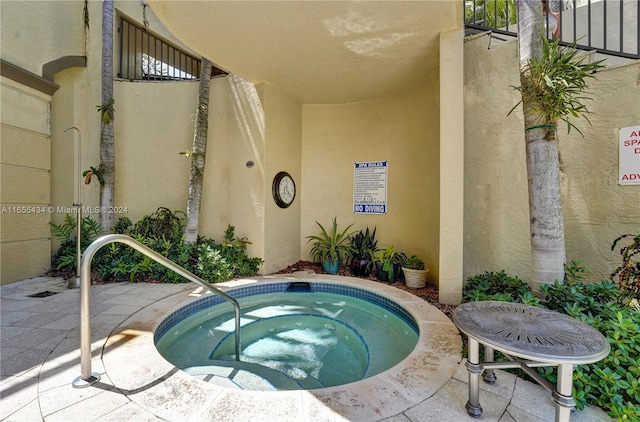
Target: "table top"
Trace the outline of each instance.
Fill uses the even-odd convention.
[[[453,321],[463,333],[499,351],[522,358],[542,362],[584,364],[599,361],[609,354],[610,346],[606,338],[594,328],[572,317],[550,310],[517,303],[494,301],[468,302],[457,307],[453,315]]]

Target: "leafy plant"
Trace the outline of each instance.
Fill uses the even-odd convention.
[[[556,307],[558,311],[565,313],[595,328],[606,337],[611,347],[610,354],[601,361],[588,365],[579,365],[576,369],[574,377],[574,395],[578,409],[582,409],[586,404],[594,404],[608,411],[609,415],[620,420],[636,420],[640,415],[640,388],[638,384],[640,377],[640,314],[638,310],[622,305],[618,302],[599,300],[589,295],[590,288],[585,285],[579,286],[580,294],[575,295],[576,301],[564,303]],[[621,294],[619,288],[613,283],[602,282],[597,289],[607,289],[611,292],[600,297],[615,297]],[[557,375],[554,368],[539,371],[553,383]],[[570,298],[573,294],[564,292],[563,296]],[[587,297],[586,304],[580,301],[583,297]],[[573,291],[578,286],[572,286]]]
[[[251,244],[247,237],[236,238],[235,233],[235,227],[229,224],[225,232],[223,243],[219,247],[222,258],[229,263],[233,276],[247,276],[256,274],[260,265],[262,264],[263,260],[259,258],[249,258],[246,254],[247,245]]]
[[[624,295],[640,301],[640,235],[625,234],[615,239],[610,250],[614,251],[618,243],[623,240],[628,240],[631,242],[621,247],[620,252],[622,259],[622,264],[615,269],[611,276],[611,280],[616,281],[624,293]]]
[[[62,243],[70,241],[72,237],[75,232],[77,223],[76,221],[76,217],[70,214],[66,214],[62,224],[57,224],[50,222],[49,223],[52,228],[52,233],[54,237]]]
[[[116,223],[115,223],[113,228],[113,232],[119,234],[128,234],[132,228],[133,227],[133,223],[131,221],[128,217],[120,217]]]
[[[395,277],[396,268],[404,265],[407,260],[405,253],[395,251],[395,247],[392,245],[388,245],[386,249],[381,249],[376,252],[370,251],[371,264],[373,264],[377,262],[382,263],[382,270],[387,273],[390,281],[394,281]]]
[[[623,292],[616,283],[604,281],[598,284],[585,284],[581,278],[588,271],[582,267],[581,261],[572,261],[565,269],[565,283],[557,282],[541,287],[546,299],[538,304],[570,316],[595,328],[606,337],[611,347],[611,353],[601,361],[587,365],[578,365],[574,371],[573,384],[573,395],[578,409],[582,409],[589,404],[597,405],[607,411],[609,416],[621,421],[629,421],[640,420],[640,336],[640,310],[622,304],[618,299]],[[528,294],[517,277],[510,277],[502,271],[498,273],[488,273],[470,278],[464,289],[465,301],[496,299],[527,303]],[[552,367],[538,368],[537,370],[552,383],[557,381],[557,369]],[[500,292],[508,293],[502,297]]]
[[[52,266],[57,270],[61,270],[66,269],[75,271],[77,264],[77,244],[76,240],[77,234],[77,217],[74,215],[66,214],[62,224],[57,224],[50,222],[49,223],[52,228],[52,235],[61,242],[61,246],[54,254],[52,258]],[[81,229],[81,250],[84,251],[96,238],[103,233],[98,222],[87,216],[82,218]]]
[[[233,278],[233,270],[229,262],[226,261],[222,255],[221,249],[215,247],[215,245],[204,243],[197,248],[198,254],[198,259],[194,272],[207,281],[212,283]]]
[[[603,67],[602,60],[594,62],[586,62],[587,57],[576,59],[579,51],[574,47],[561,47],[558,40],[550,43],[544,36],[542,40],[543,52],[541,58],[529,60],[525,73],[528,77],[522,81],[522,86],[512,87],[521,92],[522,99],[510,110],[509,115],[523,102],[532,106],[534,113],[540,114],[541,118],[540,127],[554,127],[558,119],[567,123],[569,132],[573,127],[582,135],[578,128],[571,122],[571,116],[576,118],[583,116],[590,123],[586,115],[589,111],[583,101],[592,99],[583,93],[587,87],[585,80],[593,77],[596,72]]]
[[[177,211],[173,212],[165,207],[160,207],[153,214],[144,217],[136,223],[131,231],[132,234],[141,236],[142,238],[168,239],[172,241],[180,240],[183,235],[185,224],[185,213],[181,211]]]
[[[171,211],[161,207],[150,215],[144,217],[134,224],[126,217],[121,217],[114,226],[114,232],[129,235],[141,243],[209,282],[218,282],[228,280],[235,277],[255,275],[263,261],[256,257],[249,257],[246,253],[247,245],[251,243],[246,237],[236,238],[234,226],[229,225],[225,231],[223,243],[217,244],[213,239],[201,238],[194,244],[183,244],[183,213]],[[93,267],[101,280],[126,281],[132,282],[150,280],[157,280],[163,282],[177,283],[186,282],[184,278],[128,246],[120,243],[111,243],[97,251],[93,259]],[[75,222],[71,216],[67,216],[65,224],[52,226],[54,231],[62,240],[72,238]],[[71,248],[64,245],[56,254],[68,254],[68,260],[75,262],[75,242]],[[87,235],[87,245],[93,240]],[[93,222],[95,229],[99,230],[97,223]]]
[[[360,230],[360,231],[352,235],[350,239],[352,248],[354,249],[353,256],[354,259],[368,259],[370,255],[369,256],[369,251],[373,251],[374,253],[378,250],[377,245],[377,240],[375,239],[376,233],[377,228],[375,226],[373,231],[371,233],[368,226],[365,231]]]
[[[310,254],[316,262],[323,263],[326,261],[343,263],[348,261],[355,251],[349,240],[353,233],[349,231],[353,224],[349,225],[343,230],[339,232],[335,216],[332,222],[332,228],[328,232],[321,224],[316,221],[316,223],[320,229],[320,235],[315,235],[307,236],[307,243],[312,242],[312,246]]]
[[[96,106],[98,110],[101,114],[101,119],[103,123],[108,125],[111,121],[113,119],[115,110],[114,105],[115,101],[112,97],[109,102],[107,104]]]
[[[469,277],[464,287],[463,296],[463,302],[472,301],[493,300],[513,302],[520,302],[535,306],[539,305],[539,299],[532,294],[530,286],[516,276],[510,276],[503,270],[496,273],[492,272],[486,272],[481,275]]]
[[[245,250],[248,244],[251,244],[247,237],[237,238],[235,236],[235,227],[229,224],[225,231],[224,238],[222,245],[225,246],[233,246]]]
[[[82,174],[85,178],[85,184],[90,184],[92,177],[95,176],[98,180],[101,186],[104,185],[104,178],[99,165],[97,169],[96,167],[90,166],[89,170],[85,170]]]
[[[590,274],[592,270],[589,268],[584,266],[583,261],[578,259],[579,260],[573,260],[568,264],[564,263],[564,282],[570,284],[577,282],[582,282],[584,279],[584,277]]]
[[[413,255],[407,259],[403,266],[403,267],[411,269],[420,270],[424,270],[425,268],[425,264],[423,260],[417,256]]]
[[[475,1],[469,1],[465,2],[465,22],[470,24],[475,23],[484,22],[485,26],[489,28],[504,28],[508,25],[515,25],[517,21],[517,9],[515,0],[477,0]]]

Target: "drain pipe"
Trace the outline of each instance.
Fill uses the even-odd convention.
[[[81,154],[81,132],[76,126],[64,128],[64,133],[72,129],[76,131],[78,135],[76,139],[77,139],[77,158],[76,162],[77,168],[77,187],[76,200],[73,204],[76,209],[77,224],[76,222],[77,237],[76,241],[77,245],[76,250],[76,257],[77,261],[76,266],[76,275],[74,279],[68,279],[68,288],[80,288],[80,270],[82,251],[81,245],[82,215],[81,190],[82,171],[81,164],[82,157]]]

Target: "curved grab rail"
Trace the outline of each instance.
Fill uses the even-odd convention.
[[[87,387],[100,380],[100,375],[91,371],[91,340],[90,317],[90,289],[91,261],[95,253],[102,247],[110,243],[124,243],[164,266],[215,294],[219,295],[234,305],[235,315],[235,359],[240,361],[240,307],[236,299],[173,262],[167,258],[128,236],[120,234],[110,234],[98,238],[89,245],[82,256],[80,267],[80,330],[81,348],[81,376],[73,380],[73,386],[77,388]]]

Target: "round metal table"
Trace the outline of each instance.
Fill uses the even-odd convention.
[[[573,365],[593,363],[606,357],[610,351],[610,345],[602,334],[588,325],[566,315],[546,309],[515,303],[495,301],[468,302],[457,307],[453,315],[453,320],[461,332],[468,336],[469,346],[467,368],[469,375],[469,399],[466,405],[468,413],[477,418],[483,412],[479,402],[479,379],[484,370],[483,380],[488,383],[494,383],[496,379],[494,369],[520,368],[533,378],[541,385],[551,391],[556,407],[556,421],[569,421],[570,411],[575,405],[572,395],[572,381]],[[557,383],[555,387],[531,368],[538,366],[558,366]],[[511,361],[503,362],[494,362],[494,349],[501,352]],[[485,351],[485,362],[479,363],[479,344],[483,344]]]

